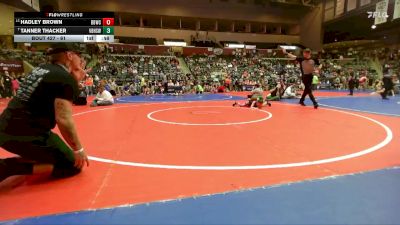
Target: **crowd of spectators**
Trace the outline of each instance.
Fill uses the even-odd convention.
[[[185,59],[192,74],[197,82],[208,83],[223,83],[231,90],[239,91],[243,90],[246,86],[251,85],[259,84],[264,88],[269,88],[275,85],[278,79],[286,79],[296,83],[297,77],[300,73],[299,69],[293,65],[293,63],[286,60],[277,60],[265,59],[260,56],[255,55],[251,57],[235,56],[196,56],[186,57]]]
[[[295,61],[284,58],[267,58],[256,53],[252,54],[234,54],[229,56],[219,55],[197,55],[184,57],[185,65],[180,65],[179,59],[174,56],[124,55],[114,55],[106,53],[99,56],[88,71],[86,79],[82,82],[82,86],[87,95],[96,95],[96,88],[102,80],[106,90],[110,91],[114,95],[123,95],[158,94],[172,92],[176,94],[185,93],[208,92],[238,91],[251,90],[257,83],[265,90],[273,89],[278,83],[283,81],[287,84],[300,84],[300,67]],[[316,89],[348,89],[349,77],[353,80],[356,89],[374,89],[375,81],[380,79],[377,72],[369,64],[365,53],[348,58],[333,58],[330,54],[325,55],[326,59],[321,60],[323,67],[319,74],[318,83],[314,85]],[[46,62],[45,54],[38,52],[0,50],[0,60],[11,59],[24,60],[36,66]],[[398,83],[398,70],[400,66],[400,51],[379,51],[374,55],[366,55],[369,57],[373,56],[379,59],[382,65],[391,66],[394,76],[394,84]],[[6,73],[2,72],[0,78],[0,96],[5,97],[11,97],[18,85],[14,80],[21,82],[25,74]]]
[[[37,66],[41,64],[46,63],[47,59],[47,58],[43,52],[37,51],[36,51],[14,50],[2,49],[0,51],[0,60],[23,60],[27,61],[33,66]]]
[[[10,71],[10,72],[6,70],[0,70],[0,98],[10,98],[15,95],[19,87],[19,83],[23,81],[25,76],[25,73],[21,72]],[[3,49],[1,50],[0,51],[0,61],[7,60],[17,60],[21,61],[26,59],[27,60],[31,60],[34,62],[40,58],[38,57],[34,57],[21,51],[12,51]]]
[[[395,87],[396,92],[398,92],[399,86],[398,88],[400,69],[400,49],[378,48],[379,49],[365,50],[360,52],[356,51],[341,55],[334,55],[328,54],[324,55],[325,60],[324,63],[324,69],[321,75],[322,78],[329,78],[321,82],[321,86],[329,86],[338,89],[348,89],[348,81],[351,76],[355,81],[355,88],[362,89],[362,90],[369,89],[376,90],[376,84],[380,82],[383,76],[388,75],[392,77]],[[383,74],[382,72],[385,67],[389,68],[389,74]],[[342,55],[346,55],[347,59]]]
[[[106,84],[106,89],[109,90],[118,95],[127,95],[150,94],[162,93],[165,88],[165,84],[171,82],[177,86],[186,86],[186,82],[190,79],[181,70],[177,57],[163,56],[133,55],[128,56],[114,55],[106,55],[99,59],[99,63],[91,69],[85,84],[89,93],[93,88],[89,86],[95,86],[99,80],[104,80]]]
[[[3,72],[0,72],[0,98],[10,98],[16,95],[16,93],[19,88],[19,84],[24,81],[24,74],[22,73],[18,73],[5,71],[1,71]]]

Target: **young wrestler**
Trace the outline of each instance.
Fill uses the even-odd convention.
[[[247,102],[243,104],[239,104],[236,102],[232,105],[234,106],[245,107],[249,107],[251,108],[256,107],[260,109],[266,104],[268,104],[270,107],[271,105],[268,101],[265,103],[264,104],[263,91],[259,84],[255,84],[255,90],[254,88],[250,95],[248,95],[248,100]]]

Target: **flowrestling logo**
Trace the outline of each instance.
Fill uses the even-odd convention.
[[[380,12],[378,11],[370,12],[371,11],[367,12],[368,16],[368,18],[373,18],[373,19],[378,18],[385,19],[383,18],[387,18],[390,16],[386,13],[388,12]]]

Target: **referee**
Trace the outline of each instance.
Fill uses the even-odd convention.
[[[82,80],[85,74],[83,70],[84,63],[74,45],[69,43],[55,45],[49,52],[51,63],[37,67],[30,73],[22,84],[17,94],[9,103],[7,107],[0,116],[0,147],[20,157],[0,159],[0,182],[9,177],[15,175],[46,174],[50,174],[54,177],[59,178],[71,176],[79,173],[85,164],[89,164],[87,156],[79,140],[72,117],[72,102],[78,90],[78,82]],[[50,131],[57,125],[68,145],[56,134]]]
[[[296,56],[290,53],[287,53],[285,49],[283,48],[282,47],[282,52],[286,55],[300,63],[300,65],[302,76],[302,81],[305,87],[299,103],[300,105],[305,106],[304,101],[306,96],[309,95],[310,98],[314,105],[315,110],[316,109],[318,108],[318,104],[315,99],[312,92],[312,86],[313,74],[315,70],[315,66],[319,64],[319,70],[322,66],[317,59],[312,59],[311,56],[311,50],[307,48],[303,50],[303,58],[299,57]]]

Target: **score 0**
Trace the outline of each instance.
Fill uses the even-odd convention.
[[[114,24],[114,18],[103,18],[103,22],[102,20],[103,24],[101,25],[106,26],[113,26]]]

